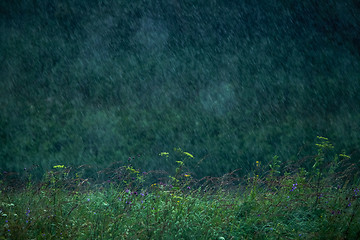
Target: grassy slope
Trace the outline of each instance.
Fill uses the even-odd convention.
[[[307,171],[303,168],[297,169],[289,173],[279,174],[280,163],[276,157],[269,166],[263,166],[257,161],[254,172],[245,178],[239,178],[235,171],[220,178],[209,177],[196,180],[185,170],[183,161],[179,161],[174,175],[151,184],[151,173],[141,173],[130,165],[116,168],[106,173],[110,180],[100,183],[82,178],[80,172],[63,166],[55,166],[54,170],[47,173],[41,183],[36,184],[29,181],[22,187],[16,189],[6,181],[2,181],[2,188],[0,197],[1,209],[1,239],[221,239],[354,239],[360,236],[359,185],[346,180],[347,169],[341,172],[338,167],[349,158],[344,154],[336,155],[330,164],[324,164],[326,153],[332,146],[325,138],[319,138],[318,153],[313,160],[315,164],[311,170]],[[183,152],[185,160],[193,155]]]

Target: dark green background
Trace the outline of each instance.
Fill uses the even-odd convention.
[[[0,1],[0,97],[0,158],[2,171],[20,171],[37,163],[42,171],[58,164],[69,166],[89,164],[99,170],[118,160],[126,163],[129,156],[136,156],[132,165],[145,171],[152,169],[172,169],[175,159],[167,160],[158,156],[161,151],[171,152],[174,147],[180,147],[197,158],[187,163],[198,177],[205,175],[218,176],[240,167],[244,174],[253,168],[255,161],[268,162],[276,154],[285,163],[293,163],[305,156],[316,154],[314,144],[317,135],[329,137],[337,152],[344,150],[352,157],[351,161],[358,163],[360,143],[360,3],[354,0],[324,1],[273,1],[269,0],[237,1],[233,0],[215,1],[176,0],[150,1],[85,1],[81,0],[55,1]]]

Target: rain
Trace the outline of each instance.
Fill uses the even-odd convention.
[[[0,154],[2,171],[20,173],[36,165],[34,174],[41,178],[41,173],[57,165],[73,166],[88,165],[94,169],[93,173],[109,166],[115,162],[125,162],[131,156],[133,166],[144,171],[157,170],[172,171],[176,163],[159,158],[160,152],[172,152],[174,148],[180,148],[196,157],[188,163],[193,175],[199,178],[206,176],[221,176],[238,168],[242,176],[254,169],[256,161],[268,162],[276,156],[291,165],[314,152],[316,136],[329,137],[338,152],[344,150],[351,155],[351,161],[358,162],[360,141],[360,54],[360,6],[354,1],[321,1],[314,4],[310,1],[127,1],[62,1],[1,1],[0,89],[1,99],[0,134],[1,143]]]
[[[355,0],[205,0],[68,0],[64,1],[44,0],[2,0],[0,4],[0,239],[301,239],[359,239],[360,233],[360,164],[360,3]]]

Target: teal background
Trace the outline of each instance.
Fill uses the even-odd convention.
[[[118,161],[126,164],[129,157],[135,157],[131,163],[144,171],[160,168],[170,172],[175,166],[176,155],[168,159],[159,157],[160,152],[172,152],[173,147],[179,147],[196,157],[186,163],[196,177],[208,175],[219,176],[239,167],[244,175],[254,168],[255,161],[268,162],[277,154],[284,166],[296,164],[305,157],[316,153],[315,141],[317,135],[328,137],[335,147],[336,152],[344,151],[351,156],[351,162],[358,164],[360,140],[360,4],[356,1],[262,1],[175,1],[55,1],[0,1],[0,166],[3,171],[20,173],[35,166],[39,175],[53,166],[59,164],[68,166],[91,165],[96,171]]]

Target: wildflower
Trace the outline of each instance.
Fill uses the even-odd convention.
[[[358,189],[354,189],[354,196],[357,196],[360,190]]]
[[[65,166],[63,165],[56,165],[52,167],[56,169],[57,168],[65,168]]]
[[[289,191],[294,191],[297,187],[298,184],[296,182],[294,185],[293,183],[292,189]]]
[[[191,158],[194,158],[193,155],[187,152],[183,152],[184,154]]]
[[[188,174],[183,175],[186,177],[190,177],[190,175]]]
[[[320,140],[326,140],[327,142],[328,138],[320,136],[318,136],[316,137]]]
[[[167,152],[162,152],[158,155],[163,156],[164,156],[168,157],[169,153]]]

